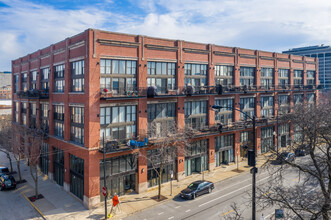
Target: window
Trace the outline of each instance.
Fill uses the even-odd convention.
[[[215,137],[215,163],[217,167],[221,165],[222,164],[228,164],[229,162],[233,162],[234,160],[234,136],[232,133],[231,135],[227,135]]]
[[[27,85],[27,73],[22,73],[21,76],[21,87],[22,91],[27,91],[28,90]]]
[[[148,62],[148,72],[147,85],[148,87],[153,86],[157,87],[157,91],[161,93],[167,93],[169,89],[170,90],[174,90],[176,86],[175,80],[176,68],[176,64],[174,63],[160,62]]]
[[[65,70],[65,66],[63,63],[62,65],[58,65],[54,67],[54,77],[55,83],[54,90],[55,92],[59,92],[63,93],[64,91],[65,83],[64,76]]]
[[[293,101],[294,105],[301,104],[303,103],[303,94],[296,94],[294,95],[293,96]]]
[[[159,103],[157,104],[148,104],[147,108],[148,130],[148,136],[151,137],[160,137],[164,136],[170,132],[174,132],[174,123],[176,115],[176,103]]]
[[[27,112],[27,104],[26,102],[22,102],[21,105],[21,118],[22,124],[26,126],[27,124],[26,125],[27,121],[27,117],[26,119],[27,115],[26,116]]]
[[[278,95],[278,100],[279,104],[278,108],[279,106],[278,112],[279,110],[278,114],[280,114],[280,115],[289,113],[290,110],[289,105],[289,96],[287,95]]]
[[[71,107],[71,135],[70,137],[71,141],[72,141],[79,144],[84,144],[84,107]]]
[[[215,113],[215,121],[216,123],[220,123],[223,125],[227,125],[232,123],[233,121],[233,99],[218,99],[220,100],[215,100],[215,105],[223,107],[219,111]]]
[[[48,133],[49,131],[49,104],[45,103],[41,103],[40,105],[41,111],[40,118],[41,116],[41,130],[42,128],[44,132]]]
[[[79,60],[81,61],[71,62],[71,91],[74,92],[84,92],[84,60]]]
[[[18,102],[14,102],[14,108],[15,116],[14,120],[16,120],[14,122],[18,123],[19,121],[19,103]]]
[[[262,87],[266,89],[271,89],[269,88],[273,87],[274,69],[272,68],[261,68],[261,87]]]
[[[34,71],[30,72],[30,90],[36,90],[37,88],[37,76],[38,72],[37,71]]]
[[[29,104],[30,106],[30,128],[36,128],[36,103],[31,103]]]
[[[49,68],[45,68],[41,70],[41,90],[48,92],[49,90],[49,76],[50,70]]]
[[[244,112],[250,116],[251,117],[253,117],[255,113],[255,98],[251,97],[246,97],[248,98],[240,98],[240,110]],[[240,119],[245,120],[247,120],[247,116],[242,113],[240,113]]]
[[[100,107],[100,124],[101,128],[100,131],[100,135],[101,141],[104,133],[106,139],[115,139],[120,141],[124,141],[127,139],[132,138],[136,136],[136,106],[128,106]]]
[[[297,88],[301,87],[303,84],[303,71],[301,70],[294,70],[294,77],[293,79],[294,87]]]
[[[315,102],[315,94],[313,93],[307,93],[306,97],[307,101],[307,103],[312,104],[316,103]]]
[[[206,154],[208,149],[208,139],[202,139],[204,140],[194,141],[190,146],[186,146],[186,155],[184,156],[189,157],[199,155]]]
[[[273,116],[274,112],[273,111],[273,98],[275,97],[271,96],[262,96],[261,99],[261,116],[264,117],[268,117]]]
[[[264,153],[270,151],[274,146],[274,138],[273,134],[274,130],[274,127],[264,127],[266,128],[261,128],[261,153]]]
[[[19,91],[19,74],[14,75],[15,78],[14,81],[13,91],[14,90],[13,92],[15,93]]]
[[[136,75],[136,61],[126,60],[122,60],[100,59],[100,88],[102,92],[105,89],[112,91],[113,95],[124,95],[130,92],[137,90]]]
[[[307,85],[310,86],[316,85],[315,84],[315,74],[316,76],[315,71],[307,71]]]
[[[233,66],[229,66],[217,65],[215,67],[215,85],[229,86],[233,85],[233,74],[234,70]]]
[[[279,87],[284,89],[290,84],[289,81],[289,70],[287,69],[278,69],[278,81]]]
[[[195,87],[195,91],[199,91],[201,87],[206,86],[207,84],[207,65],[205,64],[185,64],[185,86],[193,86],[194,89]]]
[[[249,86],[251,87],[255,85],[255,67],[240,67],[240,86]]]
[[[185,102],[185,122],[186,126],[190,126],[195,129],[201,129],[205,127],[207,123],[207,101],[187,101],[189,102]]]
[[[232,134],[230,135],[226,135],[215,137],[215,152],[216,152],[223,148],[233,148],[234,144],[234,135]]]
[[[62,138],[64,137],[64,106],[62,105],[54,105],[54,135],[59,137]]]
[[[79,198],[83,200],[84,192],[84,160],[78,157],[71,154],[70,154],[69,158],[70,176],[70,192],[77,196]]]

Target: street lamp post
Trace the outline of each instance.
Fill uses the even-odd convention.
[[[222,106],[214,105],[213,104],[212,109],[217,110],[219,110],[223,108],[226,108],[238,111],[242,113],[247,117],[251,119],[253,123],[253,163],[252,161],[253,168],[251,169],[252,177],[252,220],[256,220],[256,175],[257,171],[256,164],[256,117],[254,113],[253,117],[249,116],[248,114],[244,112],[239,109],[231,107],[225,106],[227,107]]]

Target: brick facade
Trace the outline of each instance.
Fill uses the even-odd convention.
[[[17,124],[21,122],[21,102],[36,102],[38,111],[41,103],[49,103],[49,137],[47,141],[49,148],[49,175],[52,180],[54,175],[53,156],[53,146],[64,151],[64,189],[70,192],[70,171],[69,154],[73,155],[84,160],[84,196],[82,200],[86,207],[91,207],[100,202],[100,162],[103,154],[99,152],[100,140],[100,106],[126,105],[131,103],[137,106],[136,117],[136,132],[139,137],[147,136],[148,123],[147,106],[151,101],[166,103],[168,99],[176,99],[176,122],[179,127],[185,127],[185,100],[207,100],[207,124],[210,129],[215,126],[215,112],[211,107],[217,99],[228,97],[233,99],[234,108],[240,108],[240,97],[255,97],[255,112],[257,117],[261,119],[261,95],[269,94],[276,100],[279,94],[287,94],[291,97],[290,102],[293,106],[293,93],[314,93],[317,101],[319,93],[312,89],[293,90],[289,87],[286,91],[274,89],[278,86],[278,68],[289,69],[289,81],[293,86],[293,69],[303,70],[303,83],[305,87],[306,70],[314,70],[318,79],[318,63],[315,58],[311,58],[260,51],[189,42],[178,40],[159,39],[145,36],[114,33],[100,30],[89,29],[81,33],[13,61],[12,62],[12,73],[19,76],[18,84],[18,91],[13,91],[12,100],[19,103],[19,120]],[[240,67],[255,67],[255,83],[256,89],[248,92],[236,91],[225,93],[221,95],[211,92],[187,97],[184,92],[185,86],[185,64],[207,64],[207,81],[209,87],[215,87],[215,66],[220,65],[233,66],[233,87],[240,87]],[[137,97],[118,96],[106,97],[100,91],[100,71],[101,59],[124,60],[131,60],[136,61],[136,83],[139,91],[141,91]],[[147,88],[147,66],[149,61],[176,63],[176,69],[175,79],[177,91],[176,95],[169,94],[163,97],[148,98],[144,92]],[[140,193],[146,191],[148,187],[148,167],[146,159],[148,147],[137,149],[108,153],[106,158],[112,158],[133,153],[140,151],[135,176],[135,190]],[[218,132],[206,132],[203,139],[208,139],[207,161],[209,170],[215,169],[215,137],[225,135],[233,134],[233,156],[235,161],[239,158],[240,150],[240,133],[252,129],[243,127],[239,130],[230,130],[222,133]],[[49,90],[46,97],[39,96],[33,98],[27,93],[23,93],[22,83],[22,75],[27,72],[27,88],[30,88],[32,70],[37,70],[37,90],[41,91],[41,73],[44,68],[49,68]],[[71,121],[70,114],[72,106],[80,106],[84,108],[84,144],[77,144],[71,140]],[[84,60],[84,92],[71,92],[71,63],[80,60]],[[60,138],[55,135],[54,126],[54,105],[64,105],[64,137]],[[261,71],[263,67],[274,68],[274,88],[266,91],[261,88]],[[55,92],[54,67],[60,64],[65,64],[64,80],[65,84],[63,93]],[[179,181],[185,177],[185,155],[178,155],[176,167],[176,177]],[[261,127],[273,126],[277,132],[275,121],[257,127],[256,143],[258,151],[261,151]],[[233,111],[234,122],[240,121],[240,112]],[[278,104],[274,100],[274,116],[277,112]],[[40,127],[40,112],[37,111],[37,123]],[[11,83],[15,86],[15,76]],[[31,123],[27,117],[27,126]],[[12,108],[15,113],[15,103]],[[27,109],[28,116],[31,110]],[[293,129],[291,135],[293,139]]]

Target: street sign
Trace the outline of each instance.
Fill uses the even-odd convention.
[[[104,197],[105,196],[106,197],[107,196],[107,192],[106,187],[102,187],[102,192]]]
[[[172,180],[173,178],[173,170],[170,171],[171,177]]]
[[[282,209],[275,209],[275,217],[276,219],[280,219],[284,218],[284,214]]]

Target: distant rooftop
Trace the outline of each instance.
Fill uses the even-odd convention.
[[[322,45],[308,46],[304,47],[292,48],[286,51],[281,52],[284,53],[289,53],[298,52],[305,51],[314,50],[319,49],[317,50],[323,49],[327,49],[331,47],[328,45],[320,44]]]

